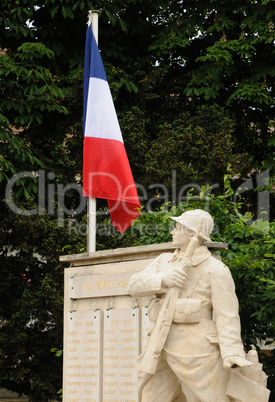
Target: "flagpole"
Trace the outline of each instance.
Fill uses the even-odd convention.
[[[90,197],[88,197],[87,206],[88,229],[87,238],[87,253],[91,253],[96,251],[96,198]],[[98,19],[100,12],[101,11],[90,10],[88,13],[88,25],[92,24],[92,30],[96,41],[98,44]]]

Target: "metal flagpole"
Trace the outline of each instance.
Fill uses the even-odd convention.
[[[87,252],[90,253],[96,251],[96,198],[88,197],[87,206],[88,222],[87,245]],[[92,30],[96,41],[98,44],[98,19],[100,12],[101,11],[97,11],[91,10],[88,13],[88,24],[89,26],[92,22]]]

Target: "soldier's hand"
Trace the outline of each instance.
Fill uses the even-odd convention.
[[[180,287],[180,288],[184,287],[184,286],[186,279],[186,273],[181,269],[183,268],[176,267],[165,273],[164,274],[162,280],[162,285],[165,287]]]
[[[228,356],[230,357],[226,357],[223,362],[223,367],[226,369],[238,367],[248,367],[254,364],[242,357],[236,356]]]

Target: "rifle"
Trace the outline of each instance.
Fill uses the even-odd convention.
[[[177,287],[173,287],[168,290],[161,306],[156,324],[151,334],[144,354],[138,362],[138,370],[149,374],[154,375],[156,371],[160,357],[168,335],[173,319],[177,300],[181,289]],[[191,265],[191,259],[195,251],[199,244],[199,240],[198,238],[201,231],[203,220],[202,220],[197,230],[195,235],[191,237],[185,253],[183,259],[186,263],[182,266],[183,271],[186,267]]]

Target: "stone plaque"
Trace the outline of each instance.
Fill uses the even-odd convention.
[[[141,336],[141,353],[144,351],[147,345],[149,339],[149,335],[153,328],[155,324],[151,321],[150,320],[148,316],[148,308],[147,306],[142,308],[141,313],[142,318],[141,319],[142,323],[141,325],[142,329]]]
[[[135,402],[138,400],[137,391],[137,382],[138,380],[136,362],[137,356],[140,352],[140,309],[113,309],[104,312],[104,336],[103,359],[103,401]]]
[[[113,296],[124,295],[128,295],[127,289],[129,280],[134,273],[135,272],[126,272],[122,273],[119,273],[104,275],[76,276],[78,275],[72,277],[70,283],[70,297],[73,299],[89,298],[100,297]]]
[[[64,358],[66,363],[64,366],[64,376],[65,380],[63,386],[63,400],[67,402],[97,402],[101,400],[102,378],[102,374],[100,358],[102,354],[102,312],[98,311],[87,311],[83,312],[69,312],[66,340],[66,347],[64,351]]]

